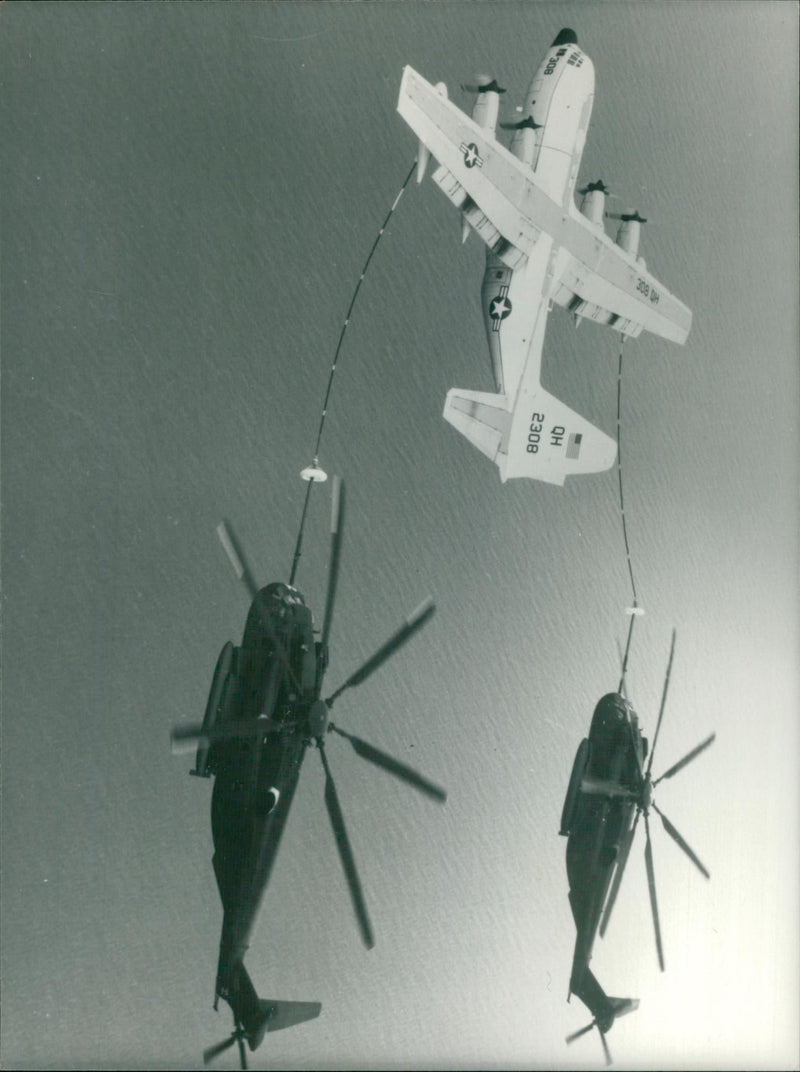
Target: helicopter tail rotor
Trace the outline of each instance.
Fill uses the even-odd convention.
[[[566,1043],[570,1044],[596,1027],[600,1036],[607,1067],[612,1064],[611,1054],[603,1031],[600,1027],[596,1019],[587,1025],[566,1037]]]
[[[567,1036],[566,1041],[569,1044],[586,1034],[596,1026],[600,1035],[607,1066],[612,1063],[610,1052],[605,1037],[616,1019],[636,1010],[640,1004],[638,999],[608,997],[609,1007],[609,1016],[603,1018],[602,1023],[597,1017],[589,1024]]]
[[[245,1033],[243,1028],[237,1025],[231,1035],[226,1039],[221,1042],[209,1047],[203,1051],[203,1062],[207,1065],[218,1056],[238,1042],[240,1060],[240,1068],[246,1072],[248,1067],[244,1043]]]
[[[300,1002],[259,999],[258,1004],[259,1013],[249,1031],[238,1021],[234,1030],[228,1038],[206,1049],[203,1054],[204,1064],[208,1063],[238,1042],[241,1068],[247,1070],[247,1062],[245,1044],[246,1040],[251,1051],[255,1051],[260,1045],[266,1033],[294,1026],[318,1017],[322,1007],[320,1002]]]

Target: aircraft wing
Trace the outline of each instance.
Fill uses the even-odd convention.
[[[647,269],[643,260],[628,253],[586,219],[573,205],[568,222],[563,223],[561,244],[556,271],[558,281],[553,292],[553,301],[566,307],[578,317],[591,319],[611,326],[627,335],[637,336],[643,329],[682,345],[686,340],[692,323],[692,311],[667,290]]]
[[[580,316],[608,325],[635,338],[643,329],[683,344],[691,327],[692,313],[648,272],[643,261],[626,252],[572,206],[567,214],[537,183],[536,174],[448,99],[445,85],[433,86],[409,66],[404,67],[397,108],[427,151],[441,164],[432,178],[493,252],[512,269],[518,269],[530,255],[542,232],[552,237],[559,250],[553,263],[552,300]]]
[[[536,186],[531,172],[487,131],[482,128],[447,98],[446,86],[434,87],[408,65],[403,72],[397,110],[441,166],[433,178],[451,201],[464,211],[469,221],[490,248],[505,260],[503,253],[509,245],[517,251],[516,268],[521,255],[529,254],[547,220],[561,219],[559,207]],[[546,218],[541,221],[531,209],[530,201],[540,201]]]

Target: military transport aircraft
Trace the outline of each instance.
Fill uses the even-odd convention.
[[[583,739],[576,754],[562,814],[560,834],[568,838],[566,857],[570,902],[577,933],[568,993],[578,995],[594,1016],[592,1023],[567,1038],[568,1043],[596,1026],[600,1033],[606,1058],[611,1063],[605,1036],[617,1017],[636,1009],[638,1000],[608,997],[589,968],[596,932],[603,936],[612,913],[640,815],[644,816],[646,838],[645,859],[658,958],[662,972],[664,963],[649,826],[649,813],[651,806],[659,816],[667,833],[683,850],[707,879],[709,872],[653,799],[653,790],[660,782],[673,776],[713,743],[714,733],[653,782],[650,774],[663,716],[675,645],[674,630],[653,745],[648,758],[648,743],[641,733],[636,713],[626,698],[624,672],[617,692],[604,695],[595,707],[588,738]]]
[[[223,907],[215,1006],[221,996],[233,1009],[234,1030],[230,1038],[206,1051],[206,1061],[238,1041],[242,1067],[246,1067],[244,1039],[254,1051],[267,1033],[318,1016],[319,1003],[260,1000],[243,964],[253,926],[272,870],[308,746],[316,744],[325,772],[325,800],[363,941],[367,947],[373,946],[373,933],[325,748],[325,735],[331,730],[349,740],[357,753],[436,800],[444,801],[447,793],[405,765],[328,721],[333,702],[347,689],[363,682],[430,619],[436,607],[428,599],[370,659],[327,698],[321,699],[337,584],[344,512],[344,486],[335,481],[328,591],[321,634],[317,641],[310,610],[293,584],[273,583],[259,589],[229,527],[223,523],[217,531],[234,568],[252,598],[240,647],[225,643],[217,663],[202,726],[176,727],[172,733],[173,746],[197,742],[194,776],[215,777],[211,813],[214,848],[213,865]]]
[[[525,476],[561,486],[568,475],[603,471],[613,464],[617,450],[613,440],[542,388],[540,374],[547,314],[553,303],[566,307],[579,323],[584,318],[610,326],[624,337],[636,337],[645,329],[681,344],[687,339],[692,313],[649,273],[638,251],[642,216],[625,212],[614,242],[604,232],[606,186],[599,180],[584,187],[580,211],[572,199],[593,103],[595,69],[570,29],[561,30],[534,76],[518,120],[501,126],[514,131],[508,150],[495,138],[501,88],[493,78],[468,88],[478,92],[471,118],[449,100],[444,82],[433,86],[408,65],[404,70],[397,109],[419,138],[418,182],[431,155],[440,163],[432,178],[461,213],[463,239],[474,229],[488,247],[481,298],[497,394],[451,388],[442,415],[498,466],[502,480]]]

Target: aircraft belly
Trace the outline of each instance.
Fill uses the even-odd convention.
[[[513,406],[523,375],[538,375],[541,364],[541,351],[547,316],[547,299],[546,290],[552,241],[543,235],[532,254],[523,267],[513,272],[496,257],[488,253],[481,295],[485,326],[497,390],[508,397]]]
[[[219,973],[221,977],[244,957],[278,849],[299,776],[305,749],[302,739],[291,737],[278,744],[264,746],[258,772],[258,781],[254,789],[241,770],[232,770],[217,776],[212,801],[212,829],[215,847],[214,866],[224,911],[220,951]],[[268,812],[270,785],[281,790],[275,809]]]
[[[636,336],[644,328],[672,341],[684,343],[691,326],[692,315],[690,310],[659,283],[636,258],[626,253],[604,233],[593,230],[571,205],[569,218],[564,220],[558,231],[558,239],[566,256],[558,271],[559,285],[553,289],[553,302],[571,308],[576,295],[588,304],[611,313],[608,318],[593,316],[627,335]]]
[[[565,206],[571,198],[584,146],[593,104],[594,84],[594,70],[590,59],[579,52],[580,66],[571,66],[564,61],[553,74],[555,80],[549,93],[548,78],[534,79],[534,84],[539,81],[546,97],[535,98],[531,87],[534,120],[544,124],[538,133],[538,151],[534,158],[534,169],[539,185],[559,205]]]

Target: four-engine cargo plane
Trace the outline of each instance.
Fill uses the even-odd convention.
[[[485,79],[479,86],[471,119],[449,100],[445,84],[431,85],[409,66],[404,69],[397,110],[419,138],[418,182],[431,155],[440,163],[432,178],[462,214],[463,235],[474,229],[487,246],[482,302],[497,394],[450,389],[443,416],[498,466],[502,480],[525,476],[561,486],[568,475],[606,471],[616,459],[616,442],[542,388],[540,378],[543,342],[548,311],[553,303],[566,307],[575,317],[609,325],[624,336],[635,337],[644,329],[681,344],[687,339],[692,313],[647,271],[644,260],[637,255],[642,219],[638,212],[623,214],[615,242],[604,233],[606,187],[599,181],[586,186],[580,211],[572,199],[593,103],[595,70],[570,29],[560,31],[534,77],[518,120],[506,126],[514,131],[509,150],[495,139],[501,87]]]

